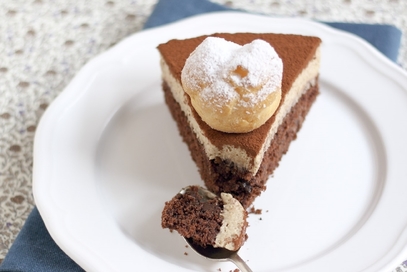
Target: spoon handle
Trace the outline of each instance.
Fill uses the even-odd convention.
[[[241,272],[253,272],[250,268],[237,253],[230,255],[230,260],[239,268]]]

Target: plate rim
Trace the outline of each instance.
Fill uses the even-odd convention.
[[[86,260],[83,260],[76,251],[71,248],[76,246],[71,244],[61,237],[61,231],[69,232],[64,225],[62,225],[50,215],[56,214],[53,209],[63,213],[64,211],[57,207],[51,208],[46,203],[46,194],[51,194],[50,189],[45,186],[50,184],[52,174],[45,170],[49,154],[53,154],[49,144],[55,141],[51,136],[55,124],[66,109],[64,106],[69,106],[82,97],[81,93],[83,81],[88,82],[88,79],[94,77],[95,68],[101,64],[112,63],[116,61],[121,57],[129,50],[129,46],[141,39],[174,29],[182,29],[196,21],[203,20],[211,22],[218,20],[233,19],[233,17],[243,17],[273,22],[282,22],[294,25],[299,24],[317,29],[324,32],[334,34],[352,44],[361,47],[366,50],[366,55],[373,58],[372,62],[376,62],[387,67],[386,75],[390,77],[397,82],[403,81],[407,82],[407,72],[380,53],[374,47],[355,35],[306,19],[281,17],[275,18],[262,15],[257,15],[230,11],[228,12],[218,12],[209,14],[199,15],[163,26],[142,31],[134,34],[126,38],[110,49],[94,58],[86,64],[77,74],[58,97],[54,100],[43,115],[38,126],[34,141],[33,191],[36,204],[46,226],[52,237],[58,245],[82,266],[92,269],[96,268]],[[403,248],[399,253],[397,259],[407,255],[406,243]],[[399,235],[407,241],[407,230],[405,225],[404,232]],[[65,227],[60,231],[58,228]]]

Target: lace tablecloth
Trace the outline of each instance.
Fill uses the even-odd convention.
[[[33,143],[37,124],[45,109],[70,81],[78,70],[91,58],[107,49],[125,37],[140,30],[151,12],[156,0],[84,0],[80,1],[58,0],[2,0],[0,4],[0,263],[3,259],[34,205],[32,190]],[[302,1],[280,0],[237,0],[233,1],[217,0],[215,2],[236,8],[270,14],[304,17],[328,21],[336,21],[393,24],[403,31],[403,37],[398,62],[403,68],[407,70],[407,1],[399,0],[306,0]],[[407,263],[397,268],[396,272],[407,271]]]

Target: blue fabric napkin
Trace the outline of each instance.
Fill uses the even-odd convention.
[[[27,219],[23,227],[9,251],[5,259],[0,267],[0,271],[66,271],[84,271],[60,249],[50,236],[36,207],[35,207]]]
[[[29,271],[36,272],[59,271],[84,271],[58,247],[50,236],[37,209],[34,208],[12,246],[3,262],[0,266],[0,271]],[[225,11],[231,9],[205,0],[161,0],[157,4],[153,12],[144,27],[149,28],[165,24],[198,14],[217,11]],[[387,25],[356,24],[344,23],[327,23],[325,23],[333,27],[351,32],[365,39],[369,42],[390,59],[396,61],[400,44],[401,36],[401,31],[393,26]]]

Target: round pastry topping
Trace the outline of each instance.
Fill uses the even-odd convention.
[[[221,131],[231,133],[243,133],[251,131],[263,125],[275,112],[280,102],[281,96],[281,86],[283,67],[282,61],[271,45],[265,41],[257,39],[243,46],[215,37],[207,37],[191,54],[187,60],[181,74],[181,80],[184,89],[190,97],[192,105],[202,119],[212,128]]]

